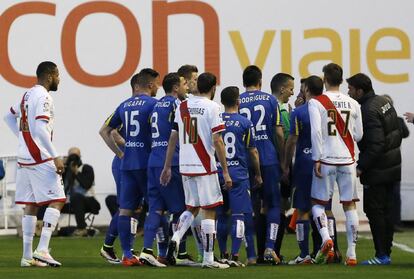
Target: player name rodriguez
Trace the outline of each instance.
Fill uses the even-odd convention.
[[[270,95],[266,94],[268,95],[255,95],[241,98],[241,103],[247,103],[255,101],[265,101],[270,99]]]

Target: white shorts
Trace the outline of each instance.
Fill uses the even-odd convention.
[[[340,197],[340,202],[346,204],[352,202],[359,201],[357,190],[356,181],[356,168],[355,164],[349,165],[327,165],[322,163],[321,168],[322,178],[317,177],[313,174],[312,182],[311,195],[312,199],[316,202],[324,205],[328,204],[332,197],[334,192],[334,188],[335,182],[337,183]]]
[[[210,174],[212,175],[194,176],[182,176],[184,192],[185,196],[185,202],[187,207],[200,207],[206,209],[213,208],[223,204],[223,197],[221,191],[217,174]]]
[[[48,161],[39,165],[29,166],[23,166],[25,167],[18,166],[17,171],[15,200],[16,204],[46,205],[52,202],[65,202],[66,200],[63,183],[61,176],[56,173],[56,169],[53,161]]]

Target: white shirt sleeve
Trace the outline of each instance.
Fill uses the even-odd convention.
[[[41,119],[47,121],[51,118],[51,114],[53,103],[51,97],[46,95],[39,98],[36,108],[36,112],[35,117],[36,120]]]
[[[320,111],[318,107],[317,101],[313,100],[310,100],[308,105],[309,111],[310,121],[311,127],[311,131],[312,153],[312,158],[314,161],[318,161],[322,158],[323,150],[322,133],[321,118],[322,120]]]
[[[5,114],[4,119],[7,125],[11,130],[18,138],[19,134],[19,126],[17,120],[19,116],[19,105],[14,105],[16,106],[11,107],[9,111]]]
[[[356,116],[354,128],[354,139],[357,143],[358,142],[362,139],[363,135],[363,129],[362,118],[361,109],[359,104],[357,104],[356,107]]]
[[[51,140],[50,133],[48,129],[48,125],[47,121],[44,120],[46,119],[40,119],[36,121],[36,126],[35,131],[32,131],[33,137],[37,138],[39,141],[42,147],[44,147],[50,155],[54,158],[58,157],[58,155],[53,144]]]
[[[221,116],[220,113],[220,109],[219,105],[215,104],[216,105],[212,106],[211,115],[211,130],[213,134],[221,132],[225,130],[225,126]]]

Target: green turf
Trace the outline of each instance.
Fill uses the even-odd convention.
[[[349,279],[362,278],[374,278],[378,279],[387,278],[414,278],[414,255],[394,248],[392,256],[393,264],[389,266],[373,267],[360,266],[354,267],[346,267],[341,264],[304,266],[260,266],[223,270],[207,270],[199,268],[179,267],[172,267],[161,269],[146,267],[127,267],[109,265],[98,255],[103,239],[102,235],[92,238],[81,238],[59,237],[53,238],[51,242],[53,248],[52,255],[64,264],[62,268],[19,268],[21,253],[21,240],[17,237],[0,237],[0,279],[17,278],[33,279],[38,278],[44,279],[53,278],[59,279],[70,278],[80,279],[84,278],[91,279],[102,279],[106,278],[117,279],[126,278],[130,279],[134,278],[151,279],[178,278],[182,279],[193,278],[201,279],[206,278],[233,278],[237,279],[250,278],[258,279],[263,278],[327,278],[334,279],[345,278]],[[294,235],[286,235],[282,253],[287,259],[295,257],[298,251]],[[357,251],[359,261],[372,256],[373,252],[372,241],[367,239],[359,239]],[[345,234],[340,234],[340,249],[345,252]],[[195,255],[193,241],[190,237],[189,244],[191,253]],[[136,244],[136,248],[141,248],[143,238],[139,238]],[[414,236],[413,232],[405,233],[407,239],[412,239]]]

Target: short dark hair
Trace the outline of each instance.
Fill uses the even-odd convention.
[[[274,75],[271,81],[270,85],[272,93],[274,93],[279,92],[281,87],[285,85],[290,80],[294,80],[294,77],[288,74],[284,73],[276,73],[278,74]]]
[[[367,93],[373,90],[371,79],[366,75],[362,73],[357,73],[359,74],[356,74],[347,79],[346,78],[347,83],[356,89],[362,89],[364,93]]]
[[[197,86],[199,93],[204,94],[208,93],[216,84],[217,82],[216,76],[213,74],[208,72],[204,72],[206,73],[203,73],[198,77]]]
[[[57,65],[53,62],[49,61],[44,61],[39,64],[36,71],[36,75],[38,79],[44,78],[46,75],[51,74],[57,69]]]
[[[159,76],[159,73],[156,71],[150,68],[144,68],[138,73],[136,83],[138,86],[143,87],[143,88],[148,86],[153,80]]]
[[[169,73],[163,78],[162,85],[165,92],[166,93],[171,93],[175,85],[180,85],[180,76],[175,72],[171,72],[173,73]]]
[[[326,64],[323,68],[324,77],[328,84],[332,86],[339,86],[343,81],[343,71],[341,66],[337,64],[333,63]]]
[[[239,97],[239,88],[235,86],[228,86],[221,91],[221,103],[226,107],[231,107],[236,105]]]
[[[191,65],[187,64],[182,66],[177,70],[178,75],[183,77],[187,80],[191,79],[192,73],[198,73],[198,69],[195,65]]]
[[[301,78],[300,81],[301,85],[302,84],[306,81],[307,78]]]
[[[130,85],[132,89],[133,91],[135,86],[138,82],[137,83],[138,79],[138,75],[140,74],[136,73],[138,74],[134,74],[131,78],[130,81]]]
[[[258,67],[255,65],[251,65],[247,67],[246,67],[243,72],[243,84],[245,87],[254,86],[258,85],[262,79],[262,72],[259,67]]]
[[[304,83],[306,87],[309,91],[312,96],[318,96],[322,94],[323,92],[323,81],[320,77],[313,75],[305,79]]]

